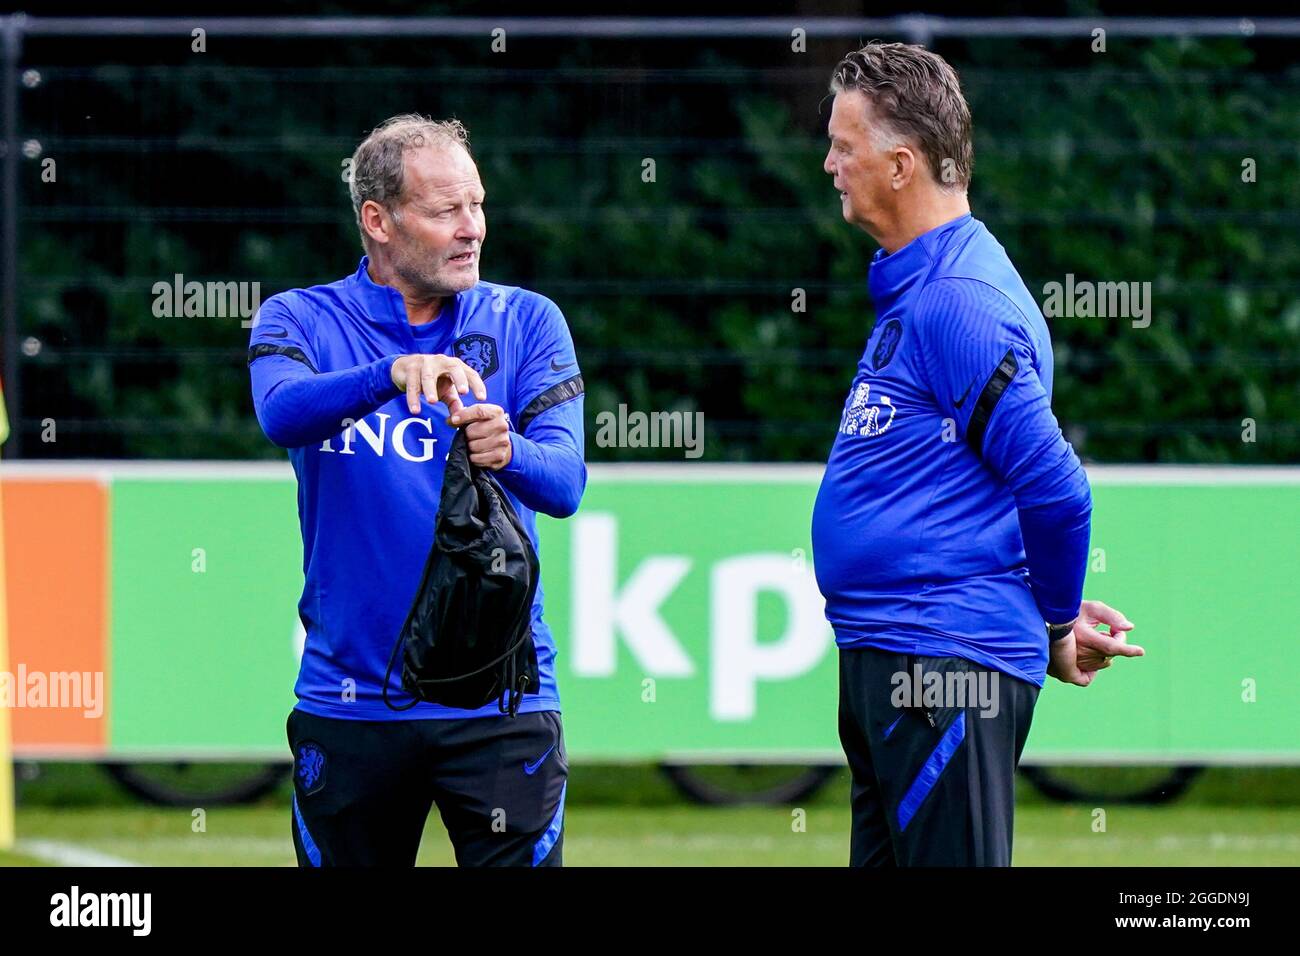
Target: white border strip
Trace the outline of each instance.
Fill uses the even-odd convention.
[[[14,847],[15,852],[58,866],[77,867],[138,867],[137,863],[74,844],[48,840],[18,840]]]
[[[16,744],[11,751],[14,761],[89,763],[168,763],[180,761],[192,763],[237,763],[252,762],[283,763],[287,766],[293,761],[288,746],[250,746],[245,748],[229,747],[216,749],[192,748],[181,745],[167,747],[114,749],[108,745],[97,748],[78,746],[36,745],[25,746]]]
[[[288,462],[154,461],[69,460],[65,461],[23,461],[0,462],[0,479],[19,480],[93,479],[107,483],[117,478],[144,480],[292,480],[295,474]],[[662,463],[596,463],[588,466],[590,480],[599,483],[654,481],[665,482],[818,483],[824,466],[809,464],[750,464],[746,463],[700,464],[666,462]],[[1300,484],[1300,466],[1138,465],[1095,465],[1088,468],[1089,480],[1098,485],[1144,485]]]
[[[294,472],[288,462],[158,461],[127,461],[91,460],[45,461],[21,460],[0,462],[0,478],[8,480],[57,480],[94,479],[106,484],[117,478],[152,480],[294,480]]]
[[[1300,750],[1294,751],[1176,751],[1091,752],[1049,751],[1025,754],[1020,765],[1039,766],[1169,766],[1182,764],[1212,766],[1300,766]],[[207,750],[180,747],[93,751],[38,747],[15,747],[12,755],[16,761],[53,761],[83,763],[120,762],[133,763],[172,762],[176,761],[226,763],[258,762],[292,764],[287,748],[271,747],[228,748]],[[668,763],[678,765],[753,763],[776,765],[845,764],[843,752],[811,749],[806,751],[711,750],[670,752],[665,755],[591,753],[573,755],[578,765],[602,764],[619,765]]]
[[[1106,752],[1073,753],[1068,751],[1049,751],[1025,755],[1019,763],[1023,766],[1155,766],[1202,765],[1208,767],[1237,766],[1300,766],[1300,751],[1252,752],[1248,751]],[[804,752],[780,751],[775,752],[720,750],[693,752],[672,752],[661,758],[647,757],[606,757],[599,755],[575,755],[578,764],[607,763],[664,763],[678,765],[753,763],[765,765],[802,764],[846,765],[842,751],[809,750]]]

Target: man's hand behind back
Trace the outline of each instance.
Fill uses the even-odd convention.
[[[1114,656],[1137,657],[1144,656],[1145,650],[1141,646],[1127,644],[1127,632],[1135,626],[1121,613],[1100,602],[1084,600],[1081,606],[1079,617],[1070,635],[1049,644],[1048,674],[1064,682],[1088,687],[1099,670],[1110,667]],[[1108,626],[1109,633],[1099,630],[1098,625]]]

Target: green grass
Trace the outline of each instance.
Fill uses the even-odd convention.
[[[843,866],[847,859],[848,814],[846,808],[808,807],[805,832],[793,832],[790,808],[607,807],[579,805],[566,814],[565,861],[573,866],[668,865],[703,866]],[[1017,815],[1015,861],[1016,865],[1226,866],[1249,865],[1294,865],[1300,862],[1300,808],[1239,808],[1228,814],[1199,807],[1149,808],[1126,807],[1109,810],[1106,833],[1092,833],[1092,815],[1087,808],[1039,805],[1023,808]],[[206,832],[192,832],[189,811],[146,808],[25,809],[17,817],[20,840],[44,839],[74,844],[134,862],[153,865],[293,865],[288,808],[261,807],[213,809],[207,813]],[[431,816],[418,862],[423,865],[452,865],[452,851],[435,813]],[[0,864],[25,865],[33,860],[0,853]]]
[[[1104,803],[1106,832],[1093,832],[1095,806],[1048,803],[1022,780],[1018,796],[1015,855],[1016,865],[1227,866],[1300,864],[1300,771],[1291,768],[1210,770],[1202,776],[1187,795],[1169,806],[1143,807]],[[847,860],[849,820],[847,775],[842,773],[802,807],[806,814],[803,832],[795,832],[791,807],[706,808],[684,803],[655,767],[575,767],[571,770],[570,801],[566,814],[565,862],[572,866],[665,865],[711,866],[844,865]],[[79,764],[44,765],[36,777],[20,772],[17,826],[20,841],[56,841],[145,865],[293,865],[287,785],[255,806],[206,809],[203,832],[195,832],[192,810],[145,806],[123,793],[99,769]],[[419,860],[422,865],[451,865],[451,849],[436,813],[431,814]],[[0,853],[0,865],[31,865],[39,862],[28,855]],[[1096,770],[1093,774],[1122,783],[1123,772]]]

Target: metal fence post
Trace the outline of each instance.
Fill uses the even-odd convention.
[[[22,458],[23,428],[19,363],[17,282],[18,278],[18,165],[20,154],[17,129],[19,71],[25,16],[20,13],[4,17],[2,63],[0,74],[0,103],[3,113],[0,147],[3,151],[0,183],[0,308],[3,312],[3,383],[7,412],[11,425],[11,440],[5,443],[5,457]]]

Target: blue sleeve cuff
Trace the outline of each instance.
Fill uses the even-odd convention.
[[[507,474],[520,475],[526,470],[524,458],[532,453],[531,442],[514,430],[513,422],[511,422],[509,435],[512,447],[510,460],[500,471]]]
[[[368,382],[370,395],[370,399],[377,404],[386,401],[400,393],[392,380],[392,366],[401,355],[393,354],[381,358],[371,363]]]

